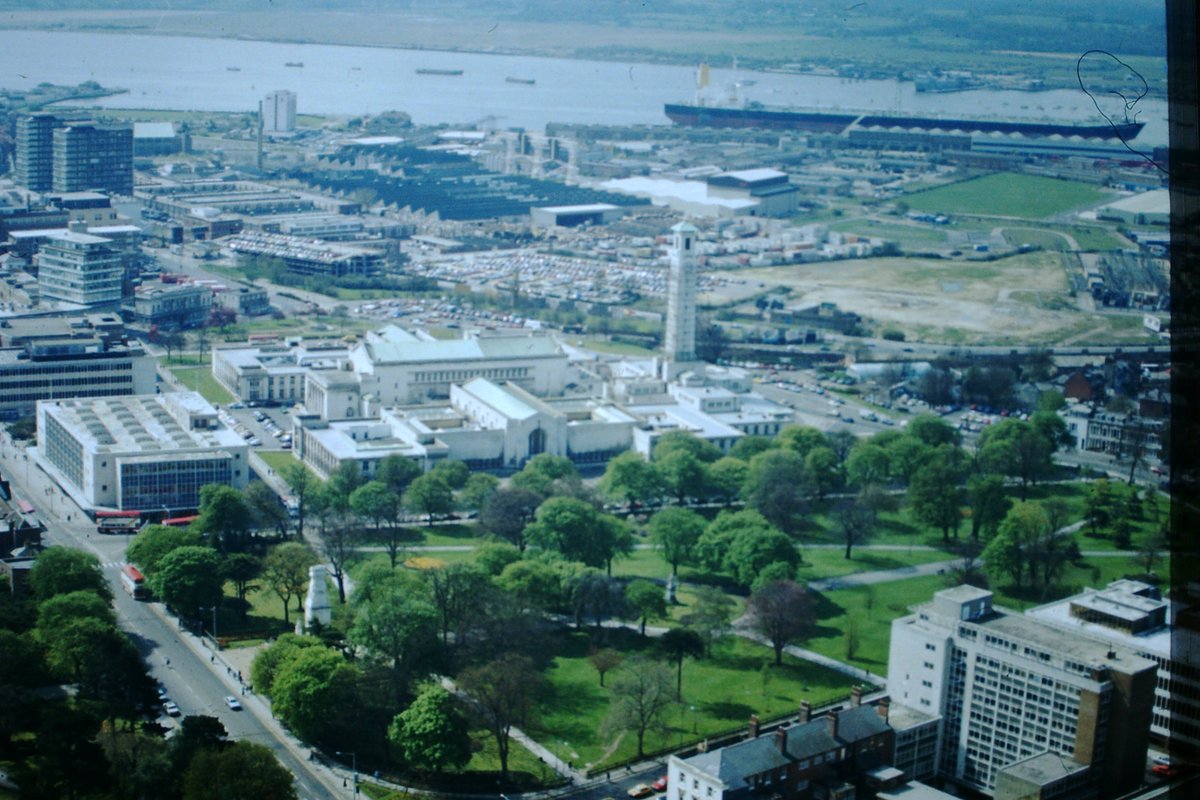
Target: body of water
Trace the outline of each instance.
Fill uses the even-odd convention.
[[[41,82],[73,85],[89,79],[130,92],[91,103],[102,107],[252,112],[266,92],[284,88],[297,93],[299,113],[354,115],[403,110],[418,124],[470,124],[489,119],[498,127],[540,130],[548,123],[668,124],[662,104],[695,99],[695,71],[689,67],[483,54],[138,35],[0,31],[0,61],[5,67],[0,84],[8,88],[31,87]],[[1030,92],[985,90],[939,94],[917,93],[911,82],[850,80],[833,77],[740,71],[741,98],[773,106],[1080,121],[1099,118],[1091,97],[1081,90]],[[1147,124],[1136,144],[1146,148],[1167,141],[1167,103],[1160,100],[1141,100],[1128,113],[1122,99],[1106,94],[1097,97],[1106,113],[1117,123],[1129,116]],[[710,96],[730,95],[735,76],[730,69],[712,69]],[[462,70],[462,75],[418,75],[417,69]]]

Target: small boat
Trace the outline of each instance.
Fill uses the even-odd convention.
[[[285,62],[284,66],[287,67],[301,68],[305,66],[303,62]]]
[[[226,67],[227,71],[236,72],[240,72],[242,68],[233,66],[228,66],[230,67]]]
[[[426,75],[455,76],[460,76],[465,73],[462,69],[445,69],[423,68],[419,68],[415,70],[417,74]]]
[[[506,82],[514,84],[531,85],[535,85],[537,80],[532,79],[513,77],[506,77]]]

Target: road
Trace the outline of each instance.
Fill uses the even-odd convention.
[[[236,677],[227,674],[219,656],[209,652],[195,636],[182,632],[160,604],[136,602],[123,591],[119,577],[128,536],[100,536],[80,509],[58,489],[21,447],[15,447],[7,434],[0,432],[0,471],[10,482],[14,495],[30,501],[47,527],[45,544],[70,547],[94,554],[100,560],[115,597],[115,606],[120,626],[128,632],[147,664],[148,672],[166,688],[169,697],[177,703],[185,716],[204,714],[218,717],[233,739],[258,742],[272,750],[286,769],[294,776],[297,793],[306,800],[336,796],[350,796],[350,791],[341,788],[342,774],[308,762],[305,746],[283,732],[264,702],[253,694],[242,697]],[[246,709],[240,713],[229,710],[223,702],[226,695],[238,695]],[[169,717],[166,724],[176,724]]]

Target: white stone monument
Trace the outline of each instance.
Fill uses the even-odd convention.
[[[311,630],[315,620],[325,627],[330,624],[332,610],[326,586],[326,569],[324,565],[316,565],[309,568],[309,581],[308,590],[304,606],[304,616],[305,628]]]

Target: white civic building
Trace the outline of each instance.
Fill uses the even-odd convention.
[[[214,483],[243,488],[248,484],[248,447],[240,436],[220,423],[216,409],[196,392],[177,392],[152,395],[48,401],[38,401],[37,455],[40,462],[61,487],[84,507],[156,511],[192,510],[198,507],[200,487]]]

